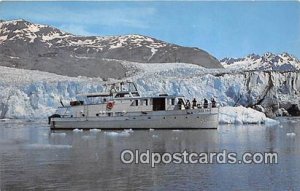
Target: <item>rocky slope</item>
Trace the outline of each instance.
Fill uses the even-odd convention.
[[[0,65],[4,66],[27,69],[31,69],[50,72],[62,75],[73,76],[80,76],[99,77],[106,78],[110,77],[115,78],[121,78],[126,76],[126,69],[120,64],[118,60],[122,60],[147,63],[156,63],[177,62],[190,63],[202,66],[208,68],[223,68],[217,59],[201,49],[184,47],[161,41],[150,37],[139,35],[111,36],[98,37],[94,36],[84,37],[86,36],[76,36],[46,25],[35,24],[22,20],[16,20],[12,21],[0,21],[0,56],[1,58]]]

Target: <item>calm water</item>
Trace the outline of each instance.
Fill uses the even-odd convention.
[[[236,126],[230,125],[220,126],[218,130],[189,130],[183,131],[161,130],[150,131],[142,130],[131,132],[113,132],[109,131],[93,132],[87,131],[83,132],[61,131],[54,133],[50,132],[47,124],[35,122],[24,122],[20,121],[0,122],[0,171],[0,190],[130,190],[250,190],[300,190],[300,119],[294,119],[290,120],[282,119],[282,124],[274,126],[252,125]],[[153,168],[146,164],[122,164],[120,160],[120,152],[125,149],[139,149],[144,152],[147,148],[154,152],[179,152],[185,150],[192,152],[211,152],[222,151],[223,149],[240,154],[244,152],[278,152],[278,164],[160,164]],[[292,132],[297,135],[293,136],[286,135]]]

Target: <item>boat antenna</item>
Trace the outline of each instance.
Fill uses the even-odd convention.
[[[63,108],[64,106],[64,105],[62,101],[62,98],[60,96],[60,103],[62,106]]]

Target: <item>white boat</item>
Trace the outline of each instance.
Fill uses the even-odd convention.
[[[141,97],[134,82],[119,82],[106,85],[108,91],[98,93],[82,94],[78,96],[83,98],[83,101],[71,101],[69,106],[63,106],[58,108],[55,114],[49,117],[49,123],[52,130],[61,129],[92,129],[96,128],[101,129],[213,129],[218,127],[218,119],[219,109],[214,102],[209,104],[207,102],[204,104],[200,104],[194,99],[192,104],[182,96],[175,96],[164,94],[152,97]]]

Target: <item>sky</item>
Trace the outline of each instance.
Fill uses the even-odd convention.
[[[24,19],[36,23],[50,25],[71,33],[79,35],[94,35],[99,36],[110,35],[139,34],[153,37],[157,39],[184,46],[195,47],[205,50],[219,59],[226,57],[243,57],[252,53],[259,54],[263,54],[267,52],[277,53],[287,52],[299,58],[300,58],[300,1],[262,2],[247,1],[229,2],[217,1],[219,2],[206,1],[202,2],[194,1],[136,1],[126,2],[114,1],[96,2],[92,1],[70,2],[4,2],[0,0],[0,19],[8,20],[17,19]]]

